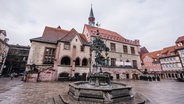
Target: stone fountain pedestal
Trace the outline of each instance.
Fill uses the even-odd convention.
[[[110,82],[109,79],[106,74],[102,73],[99,73],[91,76],[89,83],[88,81],[80,81],[69,84],[69,89],[68,94],[71,98],[69,99],[73,99],[76,102],[81,102],[101,103],[108,104],[117,103],[122,102],[120,103],[123,104],[135,104],[142,103],[147,99],[140,99],[139,97],[139,101],[134,99],[136,98],[132,92],[132,88],[131,86],[127,86],[126,84],[114,82]],[[128,102],[126,103],[122,103],[123,102]],[[137,94],[136,97],[137,99]],[[137,103],[134,103],[135,102]]]
[[[128,86],[127,86],[123,84],[112,82],[111,85],[105,86],[98,86],[96,87],[89,84],[89,82],[84,82],[85,81],[81,82],[77,82],[69,84],[69,90],[68,94],[76,100],[79,101],[85,101],[94,102],[110,104],[117,102],[130,100],[134,97],[132,93],[132,87]]]

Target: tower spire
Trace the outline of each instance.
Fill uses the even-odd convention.
[[[88,23],[91,27],[95,27],[95,18],[93,12],[92,5],[91,3],[91,7],[90,14],[88,19]]]

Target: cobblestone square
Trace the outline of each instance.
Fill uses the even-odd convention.
[[[46,104],[52,98],[56,96],[66,94],[68,90],[68,86],[70,82],[39,82],[37,83],[23,82],[19,79],[21,78],[15,78],[11,81],[10,78],[0,78],[0,104]],[[152,104],[184,104],[184,99],[183,101],[184,95],[184,83],[182,82],[176,82],[175,80],[171,80],[151,81],[153,82],[138,80],[120,80],[122,81],[117,81],[119,82],[127,84],[132,86],[133,88],[133,92],[141,93],[142,94],[150,100]]]

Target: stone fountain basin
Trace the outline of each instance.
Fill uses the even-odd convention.
[[[116,102],[125,101],[133,99],[132,88],[131,86],[128,86],[124,84],[115,82],[111,82],[111,85],[97,86],[95,86],[88,83],[90,82],[84,81],[80,81],[78,82],[77,82],[69,84],[69,90],[68,94],[76,100],[79,101],[87,101],[103,103],[111,103]]]

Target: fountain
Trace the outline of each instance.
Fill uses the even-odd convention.
[[[105,45],[104,41],[101,40],[99,35],[99,31],[97,30],[95,39],[94,39],[92,44],[90,46],[91,52],[94,51],[95,53],[96,71],[94,74],[90,69],[90,74],[89,81],[80,81],[69,84],[69,88],[68,95],[73,99],[76,101],[85,101],[90,102],[103,103],[110,104],[118,102],[124,102],[129,101],[132,103],[125,103],[128,104],[134,104],[134,96],[132,92],[132,87],[125,84],[115,82],[111,82],[110,79],[110,74],[106,72],[102,72],[101,67],[109,64],[107,64],[109,60],[108,54],[109,48]],[[105,59],[102,55],[102,51],[105,51]]]

